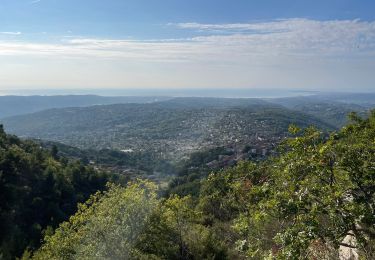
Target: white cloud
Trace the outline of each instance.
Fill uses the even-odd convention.
[[[155,60],[190,60],[213,59],[226,61],[228,59],[245,59],[250,56],[263,56],[286,55],[303,57],[313,55],[318,55],[322,57],[337,56],[361,57],[365,55],[373,55],[375,51],[375,22],[365,22],[357,20],[331,21],[319,21],[303,19],[288,19],[275,21],[240,24],[208,24],[190,23],[176,24],[177,28],[188,29],[197,29],[207,31],[207,35],[192,37],[188,39],[167,39],[142,41],[135,40],[90,39],[80,38],[72,39],[52,44],[43,43],[11,42],[0,42],[0,55],[53,55],[83,57],[125,58]],[[225,31],[225,34],[212,34],[212,30]],[[19,35],[21,32],[3,32],[8,34]]]
[[[316,51],[323,51],[327,53],[336,54],[336,52],[348,52],[369,51],[373,52],[375,48],[375,22],[366,22],[358,20],[344,20],[322,21],[303,19],[288,19],[265,22],[244,23],[236,24],[211,24],[189,23],[179,23],[174,25],[182,29],[189,29],[201,31],[212,34],[216,32],[216,36],[206,37],[208,36],[198,37],[202,40],[206,38],[220,42],[222,41],[231,43],[244,44],[251,48],[267,51],[273,50],[277,52],[286,52],[289,54],[301,54],[301,51],[308,53]]]
[[[34,0],[29,3],[31,4],[36,4],[42,1],[43,0]]]
[[[11,32],[7,31],[9,32],[6,31],[4,32],[0,32],[0,34],[9,35],[20,35],[23,33],[19,32]]]
[[[88,62],[94,71],[95,64],[107,64],[109,68],[114,64],[132,69],[132,74],[127,76],[138,79],[132,82],[133,86],[136,82],[150,82],[144,75],[145,66],[149,70],[164,70],[152,75],[154,79],[160,78],[159,85],[167,85],[166,81],[177,84],[182,80],[187,85],[200,85],[209,86],[232,84],[239,86],[260,84],[272,86],[281,84],[285,87],[310,84],[321,84],[326,81],[330,83],[351,84],[356,76],[361,77],[364,85],[375,81],[371,72],[375,64],[375,22],[352,20],[319,21],[304,19],[289,19],[261,22],[234,24],[209,24],[191,23],[169,24],[183,30],[191,30],[193,37],[180,39],[157,39],[143,40],[76,38],[62,38],[60,42],[42,43],[0,40],[0,56],[17,59],[42,60],[55,61],[77,59]],[[121,74],[112,77],[121,79]],[[199,33],[195,34],[196,29]]]

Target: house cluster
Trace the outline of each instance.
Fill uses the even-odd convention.
[[[274,137],[269,139],[265,138],[257,138],[246,144],[244,143],[235,143],[231,145],[227,148],[226,152],[229,152],[229,154],[223,155],[219,155],[217,159],[210,162],[205,165],[210,168],[215,169],[233,166],[240,161],[252,159],[258,160],[262,160],[268,157],[268,156],[276,154],[276,150],[275,149],[280,142],[282,138]]]

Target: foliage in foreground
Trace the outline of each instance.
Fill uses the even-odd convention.
[[[211,232],[197,221],[200,217],[198,212],[194,210],[190,197],[181,198],[174,196],[164,201],[157,200],[157,191],[155,185],[147,181],[138,181],[125,188],[109,184],[109,191],[96,193],[85,204],[80,204],[78,212],[56,230],[55,235],[45,237],[45,243],[38,252],[34,255],[33,259],[193,259],[204,259],[223,253],[219,247],[220,243],[218,239],[214,241]]]
[[[59,158],[56,149],[48,150],[43,149],[33,142],[29,141],[23,141],[14,136],[6,134],[0,124],[0,259],[12,259],[16,256],[21,256],[26,247],[34,250],[40,246],[40,241],[44,234],[50,232],[76,211],[78,202],[86,201],[92,193],[105,188],[105,183],[110,179],[108,175],[96,171],[77,162],[69,162],[63,158]]]
[[[245,163],[237,167],[218,174],[212,174],[203,185],[200,203],[206,216],[211,216],[212,221],[230,221],[242,239],[236,242],[240,250],[252,258],[261,259],[270,256],[280,259],[312,259],[316,258],[337,259],[339,246],[349,247],[342,242],[347,235],[356,237],[357,242],[356,249],[360,255],[369,259],[374,259],[375,217],[375,110],[367,120],[359,119],[354,113],[351,117],[354,123],[345,127],[339,133],[333,133],[328,137],[312,127],[303,131],[291,126],[291,132],[299,136],[287,140],[284,146],[285,150],[280,156],[260,164]]]
[[[45,244],[35,256],[38,259],[91,259],[95,258],[116,259],[128,259],[132,255],[137,253],[134,250],[134,244],[139,235],[142,231],[148,219],[157,206],[156,194],[154,185],[150,183],[143,182],[128,186],[126,189],[113,185],[109,185],[109,190],[102,193],[99,192],[94,195],[85,203],[80,205],[77,213],[59,227],[53,236],[47,236]]]
[[[297,136],[287,140],[279,156],[260,163],[244,162],[233,168],[211,174],[202,184],[199,198],[193,201],[190,196],[181,198],[174,195],[167,199],[157,199],[155,187],[147,182],[138,182],[124,189],[113,185],[108,192],[95,195],[85,204],[81,205],[78,213],[67,222],[61,225],[54,235],[46,237],[44,246],[34,255],[35,259],[107,259],[115,258],[146,259],[239,259],[243,258],[258,259],[272,258],[281,259],[337,259],[339,255],[339,247],[353,247],[361,257],[374,260],[375,229],[375,110],[365,121],[352,114],[353,123],[345,127],[340,131],[327,136],[312,127],[302,131],[296,127],[289,128]],[[353,245],[344,244],[344,239],[347,235],[356,237],[357,243]],[[132,216],[137,216],[134,224]]]

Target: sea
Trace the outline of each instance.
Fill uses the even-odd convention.
[[[230,98],[279,98],[284,97],[307,96],[320,93],[317,91],[298,90],[278,89],[257,89],[247,88],[249,89],[241,88],[219,88],[221,89],[213,88],[194,88],[186,89],[188,88],[180,89],[175,88],[173,89],[155,89],[151,88],[147,89],[125,88],[120,89],[102,88],[91,89],[87,88],[55,89],[46,88],[42,89],[28,89],[6,90],[0,90],[0,95],[4,96],[5,95],[28,96],[35,95],[49,96],[58,95],[89,95],[112,96],[157,96],[180,97],[207,97]]]

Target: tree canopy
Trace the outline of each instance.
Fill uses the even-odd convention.
[[[23,141],[14,136],[6,134],[0,125],[0,245],[0,258],[8,259],[22,254],[26,247],[33,249],[38,248],[43,235],[51,231],[76,211],[78,202],[82,202],[88,199],[90,195],[98,190],[105,190],[105,183],[111,178],[107,174],[98,172],[91,168],[83,165],[77,161],[69,161],[58,157],[56,148],[51,151],[46,150],[31,141]]]
[[[361,255],[370,259],[374,257],[375,219],[375,110],[368,119],[361,119],[354,114],[350,115],[353,123],[328,136],[312,127],[302,130],[294,126],[290,126],[290,131],[297,136],[286,141],[279,156],[259,164],[246,163],[221,173],[212,174],[204,183],[200,202],[206,213],[217,221],[233,221],[233,227],[242,237],[238,242],[242,251],[253,258],[263,258],[269,256],[284,259],[314,258],[320,251],[320,257],[331,255],[334,260],[338,255],[338,247],[355,247]],[[344,244],[343,240],[348,235],[356,237],[357,245]]]
[[[327,134],[313,127],[300,129],[296,126],[290,126],[290,133],[295,136],[285,140],[277,155],[264,161],[239,163],[237,166],[209,174],[207,178],[200,181],[199,192],[193,196],[181,196],[171,193],[166,197],[159,196],[158,188],[151,182],[138,180],[124,187],[112,184],[107,185],[107,191],[97,193],[78,206],[78,212],[52,232],[47,232],[42,247],[35,252],[26,251],[23,258],[44,259],[247,259],[337,259],[340,254],[339,247],[353,250],[364,259],[375,259],[375,110],[367,118],[363,119],[354,114],[350,115],[351,123],[339,131]],[[47,156],[50,167],[59,167],[60,161]],[[347,242],[347,236],[355,238],[355,243]],[[18,145],[8,150],[21,152]],[[7,137],[9,143],[13,137]]]

